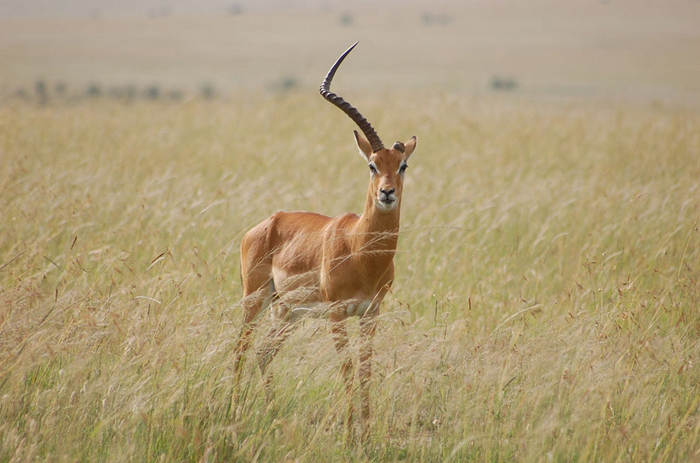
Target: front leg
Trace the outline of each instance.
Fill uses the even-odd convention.
[[[377,321],[377,311],[368,311],[360,320],[360,326],[362,341],[360,351],[359,379],[360,383],[361,405],[361,416],[362,420],[363,434],[366,434],[369,425],[370,409],[369,382],[371,378],[373,347],[373,339],[376,331]]]
[[[360,351],[359,377],[360,383],[362,430],[362,438],[365,439],[369,430],[370,404],[369,384],[372,371],[373,339],[376,332],[378,314],[381,303],[389,290],[393,282],[393,265],[386,274],[385,282],[365,313],[360,317],[360,328],[362,340]]]
[[[351,396],[353,383],[353,363],[349,355],[347,347],[348,345],[348,337],[345,319],[345,315],[338,311],[334,311],[330,312],[331,329],[336,350],[341,357],[341,366],[339,372],[343,379],[346,391],[346,398],[348,401],[348,406],[345,423],[348,429],[352,424],[352,417],[353,413]]]

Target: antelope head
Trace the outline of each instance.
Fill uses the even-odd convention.
[[[367,163],[370,171],[370,189],[369,194],[377,210],[384,212],[396,211],[400,202],[403,186],[404,173],[408,167],[408,160],[415,149],[417,141],[415,135],[405,144],[398,141],[390,148],[385,148],[381,140],[372,126],[355,108],[338,95],[330,91],[331,82],[338,68],[345,58],[354,49],[358,41],[341,55],[329,71],[320,88],[321,95],[340,109],[354,121],[363,132],[364,136],[354,131],[355,140],[360,154]]]

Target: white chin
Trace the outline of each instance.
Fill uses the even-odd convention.
[[[394,200],[394,201],[390,203],[377,200],[375,202],[376,207],[380,210],[385,212],[389,212],[395,209],[398,203],[398,200]]]

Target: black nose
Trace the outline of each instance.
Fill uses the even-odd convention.
[[[381,188],[380,189],[380,193],[382,193],[388,196],[394,193],[395,191],[394,187],[388,190]]]

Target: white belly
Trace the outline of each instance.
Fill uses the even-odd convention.
[[[271,311],[274,318],[295,321],[304,316],[319,317],[325,315],[330,311],[339,311],[347,317],[362,316],[369,311],[376,311],[378,304],[371,299],[355,298],[340,302],[332,303],[326,303],[322,302],[318,284],[318,272],[310,272],[304,275],[291,275],[281,269],[273,267],[272,273],[274,290],[278,296],[277,301],[273,302]]]

